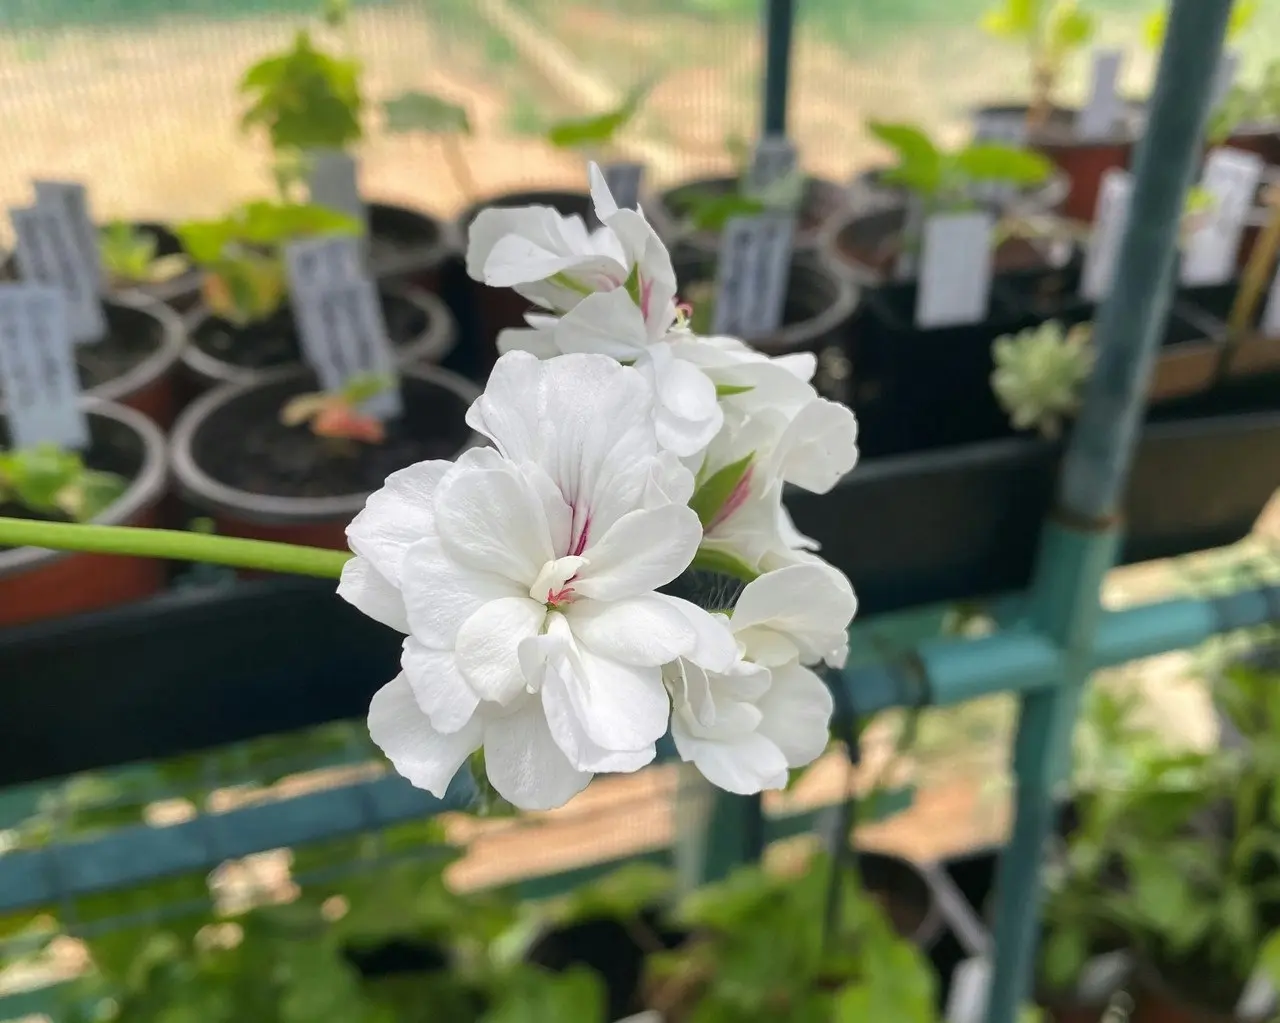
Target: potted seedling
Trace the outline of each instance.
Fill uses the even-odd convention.
[[[217,220],[187,222],[176,229],[190,260],[202,270],[204,304],[186,317],[190,342],[182,354],[183,367],[199,389],[226,382],[251,382],[268,370],[301,362],[301,341],[293,310],[287,302],[286,248],[290,243],[321,236],[351,236],[359,233],[358,223],[347,215],[320,206],[254,201]],[[402,362],[440,360],[454,341],[453,321],[447,309],[435,296],[415,288],[387,283],[378,289],[390,340]]]
[[[472,135],[472,127],[467,109],[438,96],[420,91],[411,90],[386,100],[383,105],[384,129],[388,134],[420,134],[438,139],[440,151],[452,177],[455,188],[464,202],[472,202],[476,194],[476,184],[460,139]]]
[[[796,227],[793,246],[798,251],[812,251],[818,248],[823,229],[832,219],[844,212],[848,204],[847,190],[835,183],[798,171],[762,190],[751,187],[749,173],[752,156],[749,147],[740,139],[731,137],[726,144],[733,158],[735,172],[730,175],[695,179],[661,191],[645,204],[645,211],[659,233],[670,246],[678,245],[714,255],[719,249],[721,232],[731,217],[752,215],[768,208],[785,207],[795,211]]]
[[[1031,98],[1027,105],[987,107],[977,112],[979,126],[1006,137],[1022,138],[1028,146],[1047,155],[1070,179],[1062,211],[1070,217],[1086,221],[1092,218],[1102,177],[1110,168],[1127,168],[1136,138],[1136,119],[1130,106],[1118,100],[1115,79],[1119,69],[1118,61],[1109,65],[1101,54],[1095,71],[1104,76],[1083,110],[1066,109],[1059,102],[1060,82],[1070,60],[1090,42],[1095,28],[1093,15],[1077,0],[1003,0],[982,18],[982,28],[994,37],[1022,46],[1030,58]]]
[[[368,232],[368,260],[373,277],[405,280],[432,291],[438,290],[440,268],[452,247],[452,237],[444,224],[426,213],[393,204],[361,202],[353,158],[347,152],[363,138],[362,117],[364,102],[360,84],[361,65],[351,57],[334,55],[317,45],[308,31],[298,31],[291,47],[256,61],[242,76],[239,89],[250,101],[240,123],[246,132],[262,131],[274,155],[277,182],[283,199],[296,198],[302,182],[307,182],[310,201],[335,206],[360,218]],[[338,26],[345,24],[345,14],[336,14]]]
[[[934,214],[976,208],[983,187],[997,185],[1026,190],[1042,185],[1052,174],[1052,166],[1046,158],[1022,148],[995,142],[975,142],[948,153],[915,125],[869,122],[869,132],[896,153],[897,165],[879,172],[879,183],[901,190],[899,200],[887,207],[851,211],[826,225],[822,249],[830,261],[850,277],[878,281],[913,276],[924,217]],[[995,251],[995,272],[1042,268],[1048,259],[1024,239],[1010,238]]]
[[[134,410],[108,402],[91,400],[85,403],[91,444],[82,453],[47,444],[12,451],[5,419],[0,414],[0,515],[51,521],[93,522],[112,525],[157,525],[156,510],[166,488],[165,449],[161,433],[149,419]],[[87,554],[66,554],[28,547],[0,549],[0,627],[104,608],[145,598],[163,589],[165,578],[163,563],[151,560]]]
[[[362,405],[393,384],[384,378],[353,377],[338,393],[318,395],[315,374],[296,366],[261,373],[253,382],[225,385],[207,393],[184,412],[172,435],[172,462],[180,487],[193,506],[214,518],[218,533],[344,549],[346,524],[391,473],[419,461],[452,458],[474,441],[463,419],[467,408],[479,392],[471,383],[445,370],[425,366],[401,368],[398,384],[404,413],[390,420],[373,421]]]
[[[181,312],[187,311],[198,298],[200,287],[199,273],[190,263],[176,234],[162,224],[147,222],[114,221],[102,226],[99,235],[99,254],[112,290],[139,291]]]

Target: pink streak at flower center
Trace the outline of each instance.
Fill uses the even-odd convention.
[[[576,597],[572,585],[576,579],[579,571],[586,563],[586,559],[579,556],[571,555],[546,562],[538,573],[529,590],[530,597],[546,606],[550,610],[555,610],[573,601]]]
[[[653,281],[640,278],[640,307],[643,319],[647,322],[649,317],[651,301],[653,289]]]
[[[712,532],[734,514],[746,501],[750,493],[750,488],[755,466],[752,464],[739,480],[721,507],[716,513],[706,528],[707,533]]]
[[[591,522],[590,516],[588,515],[582,525],[581,530],[576,539],[571,545],[570,556],[581,556],[589,541]]]

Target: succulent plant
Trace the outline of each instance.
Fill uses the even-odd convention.
[[[992,347],[995,369],[991,378],[993,390],[1016,430],[1036,429],[1044,437],[1054,439],[1060,435],[1063,422],[1079,408],[1083,386],[1093,368],[1095,353],[1091,344],[1092,325],[1080,324],[1067,331],[1059,321],[1050,321],[1042,325],[996,339]]]

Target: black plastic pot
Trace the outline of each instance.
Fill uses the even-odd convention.
[[[825,264],[811,253],[796,252],[792,258],[781,328],[771,333],[743,338],[752,346],[771,355],[804,352],[815,353],[818,364],[816,385],[834,395],[846,395],[851,381],[847,356],[850,326],[860,303],[860,289],[852,283],[833,274]],[[687,248],[676,248],[671,257],[682,297],[687,297],[691,286],[715,282],[716,255]]]
[[[941,938],[944,930],[944,920],[931,885],[920,868],[905,858],[892,854],[863,850],[857,854],[858,870],[863,886],[882,907],[897,933],[910,941],[927,954]]]
[[[437,294],[441,291],[441,267],[457,247],[456,226],[421,211],[393,204],[374,202],[366,205],[370,238],[370,268],[372,276],[381,282],[407,284]]]
[[[270,372],[302,366],[300,342],[290,305],[286,301],[270,319],[241,329],[217,317],[201,304],[184,318],[189,342],[182,354],[184,377],[197,393],[222,383],[252,384]],[[420,288],[389,284],[378,287],[389,338],[401,367],[438,363],[454,346],[457,334],[454,320],[446,305],[435,295]],[[234,362],[219,353],[230,348],[228,342],[247,333],[261,340],[262,344],[248,349],[253,363]]]
[[[701,195],[720,196],[730,194],[739,188],[739,178],[718,176],[688,181],[664,190],[642,201],[642,209],[660,236],[670,246],[683,245],[703,253],[715,254],[719,251],[720,231],[698,230],[686,221],[695,200]],[[849,191],[836,183],[812,176],[807,178],[798,217],[794,245],[799,252],[816,249],[823,224],[847,208],[849,201]]]
[[[178,419],[171,438],[171,462],[180,493],[191,505],[213,518],[220,534],[345,549],[345,527],[366,502],[369,491],[308,496],[285,496],[249,491],[221,478],[209,466],[212,460],[239,462],[275,428],[280,409],[292,396],[317,390],[316,376],[308,370],[286,368],[262,375],[253,383],[224,385],[203,396]],[[465,411],[480,392],[471,382],[436,367],[404,367],[400,372],[400,386],[404,401],[405,433],[418,441],[430,441],[440,452],[432,457],[453,457],[478,440],[464,422]],[[395,463],[396,452],[374,447],[351,457],[378,459],[376,477],[381,478],[421,458]],[[227,445],[239,445],[230,453]]]
[[[1088,140],[1080,139],[1076,129],[1077,110],[1056,107],[1051,113],[1047,124],[1030,134],[1027,144],[1053,161],[1066,177],[1070,187],[1061,198],[1060,212],[1071,219],[1088,222],[1094,219],[1101,180],[1109,169],[1127,169],[1139,134],[1140,112],[1132,106],[1126,108],[1106,137]],[[976,115],[985,119],[1006,117],[1012,121],[1025,123],[1028,112],[1027,105],[1000,105],[981,108]]]
[[[489,287],[482,282],[466,278],[466,293],[471,315],[467,317],[474,329],[473,344],[477,379],[485,379],[497,357],[496,340],[503,329],[525,327],[524,314],[534,307],[529,301],[510,289]],[[487,199],[468,208],[458,218],[457,231],[465,252],[470,224],[485,208],[508,208],[535,205],[549,206],[565,216],[578,216],[588,223],[593,213],[592,201],[588,193],[546,189],[504,194]]]
[[[910,454],[877,457],[873,421],[862,421],[863,461],[827,496],[790,492],[785,500],[799,530],[822,543],[822,554],[848,574],[858,592],[862,617],[905,608],[1024,590],[1029,583],[1042,522],[1051,508],[1061,446],[1032,438],[1010,437]],[[1122,564],[1169,557],[1236,542],[1249,533],[1280,479],[1280,409],[1260,395],[1236,393],[1203,395],[1174,402],[1150,415],[1141,435],[1125,499],[1125,535]]]

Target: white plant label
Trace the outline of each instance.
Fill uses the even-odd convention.
[[[351,216],[367,227],[367,211],[359,191],[357,162],[351,155],[341,150],[317,150],[308,154],[308,183],[311,202]]]
[[[1267,973],[1259,967],[1247,983],[1236,1007],[1234,1016],[1240,1020],[1261,1020],[1270,1018],[1276,1007],[1277,1001],[1277,992]]]
[[[604,179],[619,208],[634,210],[638,208],[645,166],[639,162],[615,162],[604,165],[601,169]]]
[[[983,1023],[986,1011],[992,974],[992,963],[988,958],[978,957],[965,960],[956,967],[947,1001],[945,1016],[946,1023]]]
[[[288,280],[291,291],[305,291],[313,288],[341,283],[362,278],[358,239],[345,236],[332,236],[306,239],[289,244],[285,251]]]
[[[1226,99],[1234,85],[1239,71],[1241,59],[1239,51],[1233,49],[1224,51],[1221,56],[1212,88],[1212,97],[1211,110],[1216,110]]]
[[[77,245],[71,224],[61,208],[46,206],[11,208],[10,215],[16,237],[15,257],[22,280],[61,288],[67,296],[69,330],[74,343],[87,343],[102,339],[107,331],[107,325],[99,298],[96,277]]]
[[[716,302],[713,329],[716,334],[737,334],[748,338],[766,335],[778,329],[783,318],[794,234],[794,219],[787,213],[764,213],[755,216],[731,218],[722,233],[717,270]]]
[[[1091,68],[1091,82],[1087,101],[1075,120],[1075,130],[1079,139],[1088,141],[1108,138],[1114,134],[1117,123],[1123,115],[1124,105],[1119,95],[1119,80],[1123,62],[1123,51],[1119,49],[1102,49],[1094,51]]]
[[[1183,285],[1196,286],[1225,284],[1235,273],[1247,217],[1253,206],[1265,166],[1262,158],[1256,154],[1228,148],[1213,150],[1207,159],[1202,184],[1213,204],[1205,223],[1190,236],[1184,248],[1180,277]]]
[[[992,275],[992,239],[994,220],[990,214],[978,211],[933,216],[926,219],[923,229],[915,315],[917,326],[925,329],[951,327],[980,322],[987,316]]]
[[[761,138],[755,147],[751,163],[747,173],[747,191],[754,191],[767,188],[782,180],[795,171],[798,165],[798,153],[794,144],[785,136],[773,135]]]
[[[65,294],[57,287],[27,283],[0,283],[0,389],[5,397],[11,448],[24,449],[46,442],[69,448],[85,448],[89,442],[88,422],[80,405],[80,390],[68,320],[68,305]]]
[[[1025,112],[1018,110],[990,110],[977,113],[974,129],[974,142],[999,143],[1018,148],[1025,147],[1029,138]],[[1006,202],[1017,195],[1017,186],[1002,182],[986,182],[974,188],[974,197],[980,201],[996,203]]]
[[[1094,225],[1087,244],[1081,279],[1081,294],[1090,301],[1099,303],[1109,293],[1116,270],[1119,249],[1127,227],[1133,191],[1133,179],[1127,171],[1113,168],[1107,171],[1102,178],[1096,210]]]
[[[1261,322],[1261,333],[1266,337],[1280,337],[1280,266],[1278,266],[1276,276],[1271,286]]]
[[[98,283],[98,291],[105,292],[108,282],[101,258],[98,231],[89,212],[86,186],[78,182],[34,181],[34,189],[37,207],[60,208],[69,223],[78,248],[89,265]]]
[[[1076,993],[1083,1004],[1098,1004],[1106,1002],[1122,985],[1133,969],[1133,957],[1129,952],[1121,950],[1097,956],[1091,959],[1084,965],[1077,983]]]
[[[338,391],[354,377],[367,374],[395,378],[395,363],[374,284],[365,278],[320,286],[294,294],[303,351],[308,363],[316,372],[324,391]],[[363,411],[380,418],[393,418],[402,412],[399,389],[391,387],[362,404]]]

